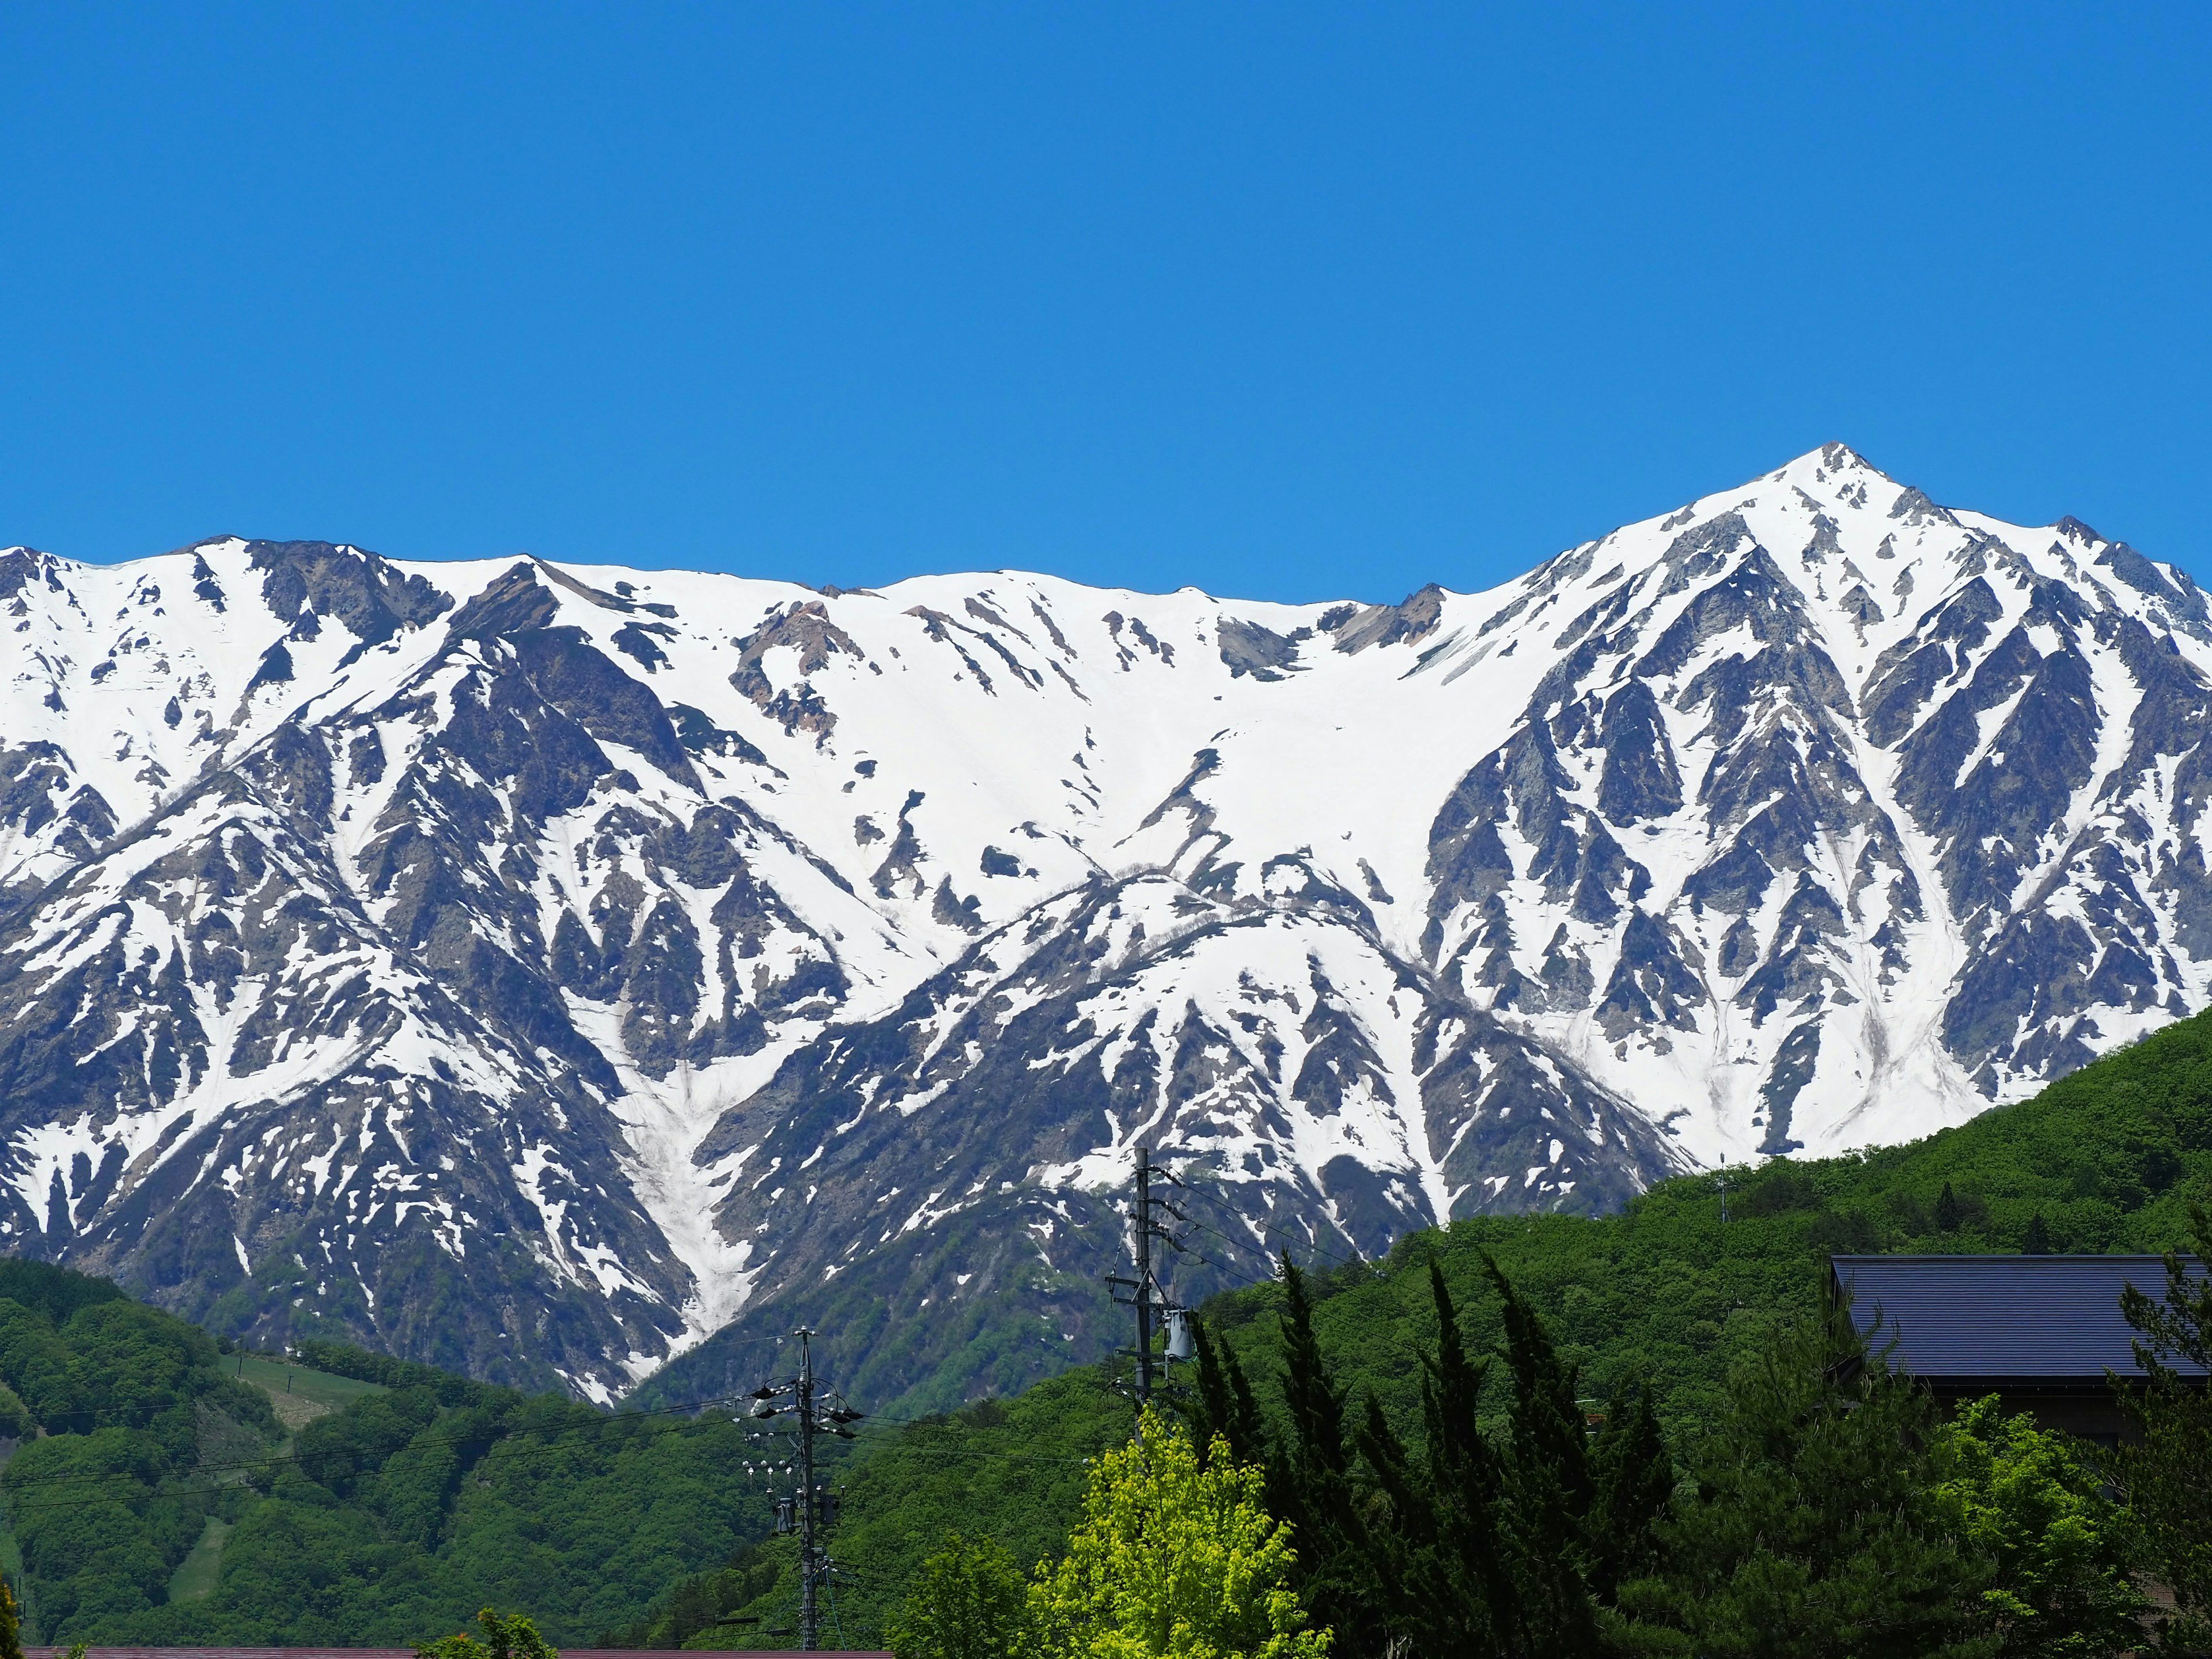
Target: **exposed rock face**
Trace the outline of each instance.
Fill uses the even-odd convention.
[[[1105,592],[1018,574],[917,580],[880,592],[521,562],[407,566],[339,545],[223,540],[107,569],[18,549],[0,555],[11,700],[0,753],[0,1243],[118,1275],[179,1311],[270,1340],[313,1328],[495,1377],[552,1379],[604,1398],[652,1372],[672,1399],[749,1378],[763,1339],[806,1316],[833,1326],[831,1355],[875,1401],[1013,1382],[1118,1342],[1096,1278],[1120,1247],[1110,1192],[1139,1141],[1175,1149],[1196,1226],[1184,1290],[1254,1274],[1279,1245],[1370,1254],[1432,1220],[1510,1209],[1605,1209],[1678,1169],[1904,1139],[1961,1120],[2212,999],[2210,611],[2189,578],[2072,521],[2033,532],[1939,507],[1833,446],[1747,486],[1570,551],[1495,592],[1305,608]]]

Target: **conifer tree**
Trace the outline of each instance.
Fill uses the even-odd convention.
[[[1595,1491],[1576,1368],[1560,1358],[1540,1316],[1486,1253],[1483,1264],[1502,1301],[1505,1359],[1515,1385],[1510,1415],[1511,1446],[1504,1531],[1514,1560],[1518,1620],[1517,1648],[1530,1656],[1587,1655],[1596,1644],[1595,1618],[1585,1577],[1592,1562],[1584,1534]]]
[[[1232,1347],[1214,1339],[1202,1322],[1194,1319],[1191,1325],[1197,1359],[1197,1393],[1188,1409],[1195,1443],[1206,1449],[1217,1437],[1223,1439],[1237,1463],[1268,1468],[1273,1462],[1266,1425],[1252,1388]]]
[[[1954,1231],[1961,1225],[1964,1217],[1962,1206],[1950,1182],[1946,1180],[1942,1186],[1934,1212],[1935,1224],[1939,1231],[1946,1232]]]
[[[1589,1589],[1601,1603],[1611,1602],[1623,1582],[1654,1571],[1660,1559],[1656,1528],[1665,1514],[1676,1483],[1676,1468],[1662,1435],[1648,1386],[1634,1386],[1616,1398],[1589,1455],[1594,1492],[1583,1534]]]
[[[2141,1335],[2133,1346],[2148,1387],[2117,1390],[2142,1432],[2140,1443],[2122,1448],[2117,1461],[2131,1509],[2143,1525],[2160,1576],[2173,1595],[2177,1610],[2165,1632],[2167,1649],[2177,1653],[2212,1653],[2212,1391],[2180,1374],[2172,1362],[2180,1360],[2212,1370],[2212,1212],[2195,1204],[2191,1212],[2195,1267],[2178,1252],[2166,1256],[2166,1287],[2162,1303],[2130,1285],[2122,1297],[2123,1314]]]
[[[1337,1382],[1314,1330],[1306,1279],[1285,1251],[1280,1259],[1286,1305],[1280,1322],[1281,1382],[1290,1431],[1270,1470],[1270,1497],[1276,1513],[1293,1526],[1300,1589],[1316,1623],[1336,1631],[1340,1653],[1353,1659],[1378,1650],[1383,1629],[1371,1565],[1371,1548],[1358,1510],[1346,1419],[1348,1390]]]
[[[1734,1374],[1729,1413],[1696,1459],[1697,1493],[1674,1507],[1657,1529],[1668,1559],[1664,1572],[1623,1583],[1607,1634],[1613,1646],[1627,1652],[1738,1659],[1785,1654],[1795,1659],[1984,1659],[1996,1650],[1983,1608],[1992,1567],[1960,1536],[1942,1486],[1951,1473],[1949,1446],[1929,1396],[1869,1358],[1844,1310],[1787,1330]]]
[[[1457,1312],[1439,1268],[1431,1261],[1431,1284],[1439,1325],[1437,1351],[1420,1354],[1425,1454],[1416,1460],[1370,1395],[1354,1438],[1382,1504],[1370,1528],[1370,1558],[1387,1607],[1388,1635],[1404,1650],[1488,1659],[1517,1651],[1518,1598],[1500,1531],[1498,1508],[1504,1495],[1503,1466],[1480,1427],[1477,1414],[1488,1364],[1469,1357],[1459,1329]]]

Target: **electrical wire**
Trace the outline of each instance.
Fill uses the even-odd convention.
[[[348,1472],[355,1477],[371,1473],[400,1451],[418,1446],[483,1444],[487,1448],[524,1436],[544,1434],[555,1437],[596,1432],[659,1416],[690,1415],[714,1405],[732,1404],[748,1396],[732,1395],[649,1411],[631,1412],[560,1425],[522,1424],[491,1431],[454,1435],[413,1437],[386,1457]],[[3,1480],[0,1492],[10,1492],[29,1486],[137,1477],[125,1471],[58,1471],[48,1474],[27,1474]],[[300,1464],[305,1459],[295,1452],[274,1457],[197,1465],[197,1473],[219,1474]],[[716,1419],[733,1425],[748,1438],[757,1442],[778,1437],[778,1431],[752,1428],[741,1419]],[[316,1461],[342,1459],[345,1454],[337,1449],[320,1455]]]
[[[398,1453],[422,1445],[484,1443],[486,1448],[520,1436],[538,1433],[562,1434],[586,1432],[646,1417],[682,1413],[748,1397],[740,1395],[720,1397],[649,1412],[631,1413],[558,1428],[549,1425],[519,1425],[491,1433],[413,1438],[383,1458],[346,1473],[355,1480],[377,1472]],[[143,1481],[131,1470],[58,1472],[48,1475],[29,1474],[5,1483],[6,1509],[9,1514],[97,1500],[75,1494],[55,1494],[50,1498],[16,1498],[13,1494],[25,1486],[126,1480]],[[1062,1467],[1085,1467],[1091,1460],[974,1448],[904,1448],[906,1455],[1047,1463]],[[120,1500],[128,1503],[171,1498],[215,1495],[238,1489],[239,1481],[222,1481],[197,1488],[149,1486],[142,1492]],[[296,1453],[277,1457],[198,1466],[197,1474],[217,1475],[301,1464],[304,1460]],[[903,1427],[946,1420],[941,1418],[914,1418],[881,1413],[866,1420],[871,1425]],[[734,1425],[754,1442],[782,1438],[789,1431],[749,1429],[738,1419]],[[762,1488],[762,1495],[774,1495],[771,1488]]]
[[[1359,1258],[1345,1256],[1329,1249],[1310,1238],[1300,1241],[1289,1232],[1286,1223],[1268,1226],[1255,1223],[1232,1206],[1222,1194],[1208,1186],[1185,1183],[1182,1189],[1217,1206],[1219,1213],[1251,1227],[1263,1237],[1287,1238],[1340,1266],[1367,1265]],[[1249,1244],[1203,1221],[1193,1221],[1188,1224],[1200,1228],[1239,1248],[1249,1248]]]

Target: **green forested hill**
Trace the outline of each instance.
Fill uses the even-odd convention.
[[[1612,1218],[1505,1218],[1463,1222],[1404,1241],[1385,1265],[1343,1265],[1317,1276],[1327,1301],[1316,1320],[1347,1380],[1403,1411],[1413,1406],[1414,1343],[1432,1340],[1433,1313],[1422,1268],[1431,1255],[1441,1262],[1478,1347],[1494,1342],[1496,1301],[1481,1282],[1478,1253],[1489,1252],[1546,1315],[1564,1351],[1582,1362],[1589,1391],[1602,1399],[1627,1381],[1647,1377],[1658,1390],[1663,1414],[1678,1424],[1712,1414],[1730,1364],[1778,1322],[1812,1309],[1824,1283],[1828,1254],[1881,1252],[2160,1251],[2185,1239],[2188,1202],[2212,1200],[2212,1014],[2182,1022],[2018,1103],[1911,1145],[1814,1163],[1774,1162],[1756,1171],[1666,1182]],[[1267,1350],[1279,1293],[1265,1286],[1218,1299],[1206,1313],[1243,1354]]]
[[[1498,1341],[1498,1301],[1480,1272],[1486,1251],[1543,1313],[1566,1356],[1581,1363],[1585,1391],[1601,1401],[1630,1380],[1649,1379],[1670,1432],[1681,1441],[1716,1417],[1730,1367],[1780,1323],[1815,1308],[1831,1251],[2007,1252],[2040,1242],[2053,1251],[2157,1251],[2184,1242],[2189,1201],[2212,1201],[2212,1014],[2183,1022],[2019,1103],[1911,1146],[1822,1162],[1771,1164],[1757,1172],[1669,1182],[1611,1218],[1504,1218],[1462,1222],[1404,1240],[1386,1263],[1313,1263],[1316,1325],[1343,1381],[1378,1396],[1403,1428],[1418,1431],[1416,1349],[1436,1338],[1426,1262],[1441,1263],[1472,1346],[1485,1350]],[[873,1642],[915,1566],[948,1530],[995,1534],[1025,1559],[1055,1546],[1073,1515],[1082,1459],[1127,1431],[1128,1413],[1097,1373],[1082,1370],[1018,1397],[929,1420],[866,1449],[845,1474],[846,1516],[833,1550],[854,1577],[840,1593],[846,1638]],[[793,1588],[781,1545],[750,1549],[737,1568],[681,1585],[633,1635],[714,1646],[746,1645],[749,1626],[699,1628],[724,1609],[787,1623]],[[1236,1349],[1267,1404],[1275,1395],[1279,1287],[1262,1285],[1213,1299],[1202,1317]],[[1196,1190],[1184,1205],[1202,1250],[1209,1225],[1229,1225]],[[1059,1481],[1024,1472],[1073,1469]]]
[[[0,1261],[0,1427],[24,1433],[0,1479],[9,1530],[0,1547],[39,1638],[164,1644],[404,1643],[461,1628],[485,1602],[531,1608],[556,1640],[580,1641],[635,1614],[673,1579],[722,1560],[767,1526],[767,1502],[741,1466],[771,1455],[757,1433],[724,1416],[611,1415],[555,1395],[532,1396],[335,1346],[307,1345],[309,1365],[223,1352],[197,1328],[127,1299],[111,1285],[39,1263]]]
[[[611,1414],[335,1347],[306,1354],[324,1381],[231,1354],[191,1326],[126,1300],[112,1285],[37,1264],[0,1262],[0,1429],[32,1430],[0,1478],[12,1534],[0,1541],[43,1638],[173,1643],[403,1643],[458,1628],[484,1602],[532,1612],[559,1644],[613,1637],[720,1646],[788,1644],[789,1551],[767,1531],[766,1478],[744,1466],[785,1456],[781,1437],[723,1415]],[[1425,1262],[1439,1261],[1478,1346],[1495,1340],[1496,1303],[1479,1272],[1487,1250],[1542,1310],[1595,1398],[1649,1377],[1677,1436],[1711,1418],[1730,1365],[1775,1325],[1814,1307],[1828,1250],[2160,1249],[2180,1242],[2187,1201],[2212,1200],[2212,1015],[2185,1022],[2017,1105],[1908,1147],[1742,1175],[1668,1182],[1611,1218],[1492,1218],[1414,1237],[1381,1264],[1316,1262],[1316,1325],[1340,1374],[1412,1428],[1416,1345],[1432,1337]],[[830,1467],[846,1507],[835,1536],[836,1634],[872,1643],[913,1569],[951,1530],[994,1534],[1025,1559],[1056,1549],[1082,1489],[1083,1460],[1126,1433],[1128,1408],[1096,1371],[1074,1371],[1012,1398],[909,1424],[873,1418]],[[1218,1297],[1203,1311],[1269,1395],[1279,1289],[1264,1285]],[[1188,1194],[1196,1249],[1228,1221],[1198,1189]],[[714,1626],[727,1613],[758,1622]]]

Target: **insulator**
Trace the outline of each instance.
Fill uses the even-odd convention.
[[[1167,1337],[1166,1357],[1170,1360],[1187,1361],[1192,1358],[1195,1352],[1188,1311],[1177,1309],[1170,1310],[1167,1316]]]

